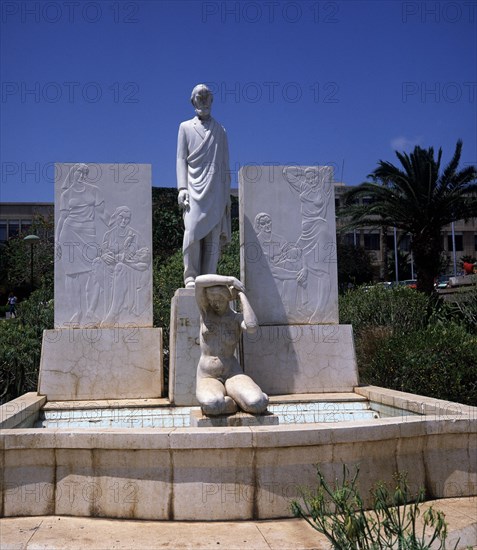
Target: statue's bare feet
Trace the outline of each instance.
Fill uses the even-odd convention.
[[[225,405],[223,414],[234,414],[238,411],[238,407],[235,401],[229,396],[224,396]]]
[[[100,318],[95,314],[93,310],[89,309],[86,314],[85,319],[88,323],[90,325],[95,327],[99,327],[101,322]]]
[[[70,325],[79,325],[79,324],[81,320],[81,312],[75,312],[72,316],[69,321]]]
[[[223,399],[218,400],[214,403],[204,404],[201,405],[202,411],[204,415],[210,416],[229,415],[234,414],[238,411],[238,407],[235,401],[229,396],[224,396]]]

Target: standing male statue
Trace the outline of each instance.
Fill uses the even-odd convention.
[[[230,177],[228,144],[225,129],[211,117],[212,92],[203,84],[199,84],[192,89],[191,100],[197,115],[192,119],[181,123],[179,128],[177,154],[177,168],[178,202],[184,213],[184,225],[185,229],[183,242],[184,276],[185,288],[195,287],[195,278],[202,274],[215,274],[221,249],[230,239],[231,226],[230,215]]]

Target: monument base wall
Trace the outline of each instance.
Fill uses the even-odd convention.
[[[212,428],[148,428],[120,429],[48,428],[16,429],[11,426],[20,426],[32,407],[40,405],[43,398],[30,396],[27,403],[13,402],[0,408],[0,460],[3,476],[0,486],[0,516],[65,515],[153,520],[173,520],[196,521],[268,519],[292,516],[291,501],[300,497],[300,488],[317,486],[316,463],[330,484],[341,477],[345,463],[353,474],[356,466],[360,467],[359,486],[366,505],[370,502],[370,488],[378,481],[391,483],[396,472],[407,472],[410,488],[425,487],[427,499],[477,495],[477,408],[376,387],[359,387],[349,399],[360,395],[383,405],[421,412],[417,415],[346,422]],[[8,422],[9,429],[4,428],[2,417]]]
[[[170,340],[169,385],[169,401],[178,406],[195,406],[199,404],[196,398],[196,372],[201,353],[199,340],[200,326],[200,315],[195,296],[195,290],[182,288],[177,290],[171,302]]]
[[[255,334],[243,334],[243,354],[244,372],[248,375],[260,386],[263,391],[271,395],[303,393],[348,392],[358,385],[358,373],[351,325],[262,325]]]
[[[86,328],[45,330],[43,336],[39,379],[38,394],[47,396],[49,401],[132,398],[146,398],[161,397],[163,389],[162,346],[162,328]]]

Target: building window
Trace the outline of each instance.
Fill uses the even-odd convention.
[[[21,231],[23,234],[27,234],[30,230],[32,224],[32,220],[30,219],[22,219],[21,222]]]
[[[410,235],[404,235],[400,238],[399,243],[399,250],[406,252],[410,252],[410,248],[411,240]]]
[[[463,235],[461,234],[455,234],[455,248],[457,252],[461,252],[464,250],[463,247]],[[452,234],[448,234],[447,239],[448,251],[453,252]]]
[[[8,237],[9,239],[18,236],[20,232],[20,221],[18,220],[9,220],[8,225]]]
[[[380,250],[380,235],[378,234],[364,234],[364,246],[365,250],[372,251],[376,251]]]
[[[388,235],[390,234],[386,235],[386,240],[387,248],[390,250],[394,250],[394,235]]]
[[[352,246],[359,246],[359,234],[355,233],[346,233],[343,240],[345,245]]]
[[[0,242],[5,242],[7,239],[7,225],[6,221],[0,221]]]

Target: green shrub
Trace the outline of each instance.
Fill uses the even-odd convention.
[[[470,290],[466,289],[454,295],[454,300],[448,303],[447,307],[454,320],[460,323],[472,334],[477,334],[477,285],[475,285]]]
[[[378,285],[370,288],[362,287],[350,291],[339,297],[340,324],[353,324],[355,335],[359,335],[362,330],[369,327],[388,327],[394,330],[403,331],[408,331],[422,328],[426,325],[429,314],[429,298],[425,295],[407,287],[397,287],[389,290]]]
[[[395,474],[395,486],[390,490],[386,484],[379,481],[371,492],[372,503],[371,510],[365,510],[363,500],[357,487],[358,469],[351,479],[348,470],[344,465],[342,482],[335,480],[334,485],[329,484],[317,467],[318,486],[315,492],[308,490],[301,490],[302,502],[292,501],[292,510],[295,516],[305,519],[313,528],[326,536],[336,550],[371,550],[388,549],[415,550],[446,549],[445,542],[447,535],[447,525],[444,520],[444,514],[430,507],[422,515],[423,527],[418,528],[416,520],[421,514],[420,506],[426,497],[422,488],[416,495],[411,495],[405,474]],[[429,530],[425,536],[424,528]]]
[[[356,353],[361,382],[477,406],[477,393],[475,375],[477,356],[477,333],[476,329],[477,307],[477,291],[472,291],[454,303],[447,303],[436,297],[430,297],[405,287],[390,289],[377,286],[369,288],[362,287],[348,292],[340,298],[340,323],[353,324]]]
[[[53,306],[50,293],[44,290],[38,290],[31,294],[30,298],[17,306],[17,318],[0,322],[0,405],[29,391],[36,391],[37,387],[41,350],[42,334],[44,329],[53,328]]]
[[[361,365],[362,381],[394,389],[470,405],[477,407],[477,337],[468,333],[463,326],[451,323],[433,325],[415,332],[393,334],[376,342],[373,354],[368,353],[367,362]]]
[[[168,388],[169,356],[169,346],[171,302],[175,292],[178,288],[183,288],[183,266],[182,251],[178,250],[160,266],[155,265],[153,272],[153,325],[163,329],[163,359],[164,379],[165,387]]]

